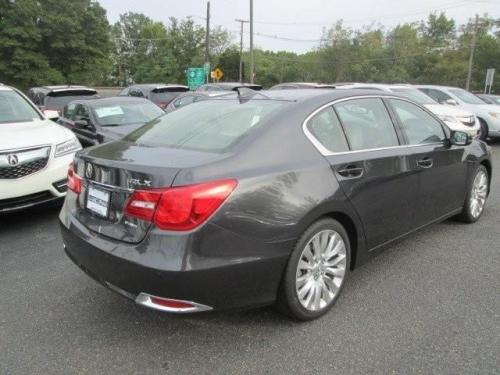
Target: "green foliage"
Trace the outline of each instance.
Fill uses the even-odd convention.
[[[0,81],[17,85],[24,88],[33,85],[56,83],[96,83],[104,81],[109,73],[110,51],[109,26],[104,9],[96,2],[89,0],[62,1],[58,0],[17,0],[13,2],[6,0],[0,0],[1,17],[0,28]]]
[[[137,13],[124,13],[111,28],[108,23],[104,9],[94,0],[0,0],[0,81],[24,88],[34,85],[60,83],[126,85],[132,82],[186,82],[185,72],[188,67],[201,67],[205,61],[205,28],[189,18],[183,19],[170,18],[166,24]],[[349,29],[340,21],[323,31],[321,41],[316,49],[301,55],[292,52],[255,50],[256,81],[266,87],[282,82],[301,81],[332,82],[399,82],[441,84],[464,86],[467,74],[469,54],[474,28],[473,20],[458,27],[453,20],[441,14],[430,14],[425,22],[401,24],[389,30],[378,27],[365,27],[360,30]],[[496,68],[500,78],[500,21],[485,16],[480,18],[471,89],[482,90],[487,68]],[[219,67],[225,74],[223,80],[234,81],[239,79],[240,54],[238,45],[231,45],[232,35],[220,26],[211,29],[209,51],[211,68]],[[245,51],[242,56],[245,81],[249,80],[249,54]],[[500,79],[496,79],[495,91],[500,93]]]

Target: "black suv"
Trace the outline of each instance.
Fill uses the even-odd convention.
[[[61,114],[64,107],[70,102],[77,99],[82,100],[99,98],[97,91],[95,89],[83,86],[44,86],[40,87],[34,87],[29,89],[27,95],[33,102],[48,118],[57,119]]]

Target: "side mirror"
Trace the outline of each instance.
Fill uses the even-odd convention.
[[[449,98],[451,99],[447,99],[443,101],[442,102],[441,104],[451,105],[454,106],[458,105],[458,102],[456,100]]]
[[[450,141],[452,145],[464,146],[468,145],[472,143],[472,137],[468,134],[464,132],[458,131],[451,131]]]
[[[74,123],[75,127],[82,128],[89,128],[90,126],[89,121],[85,119],[78,119],[80,120],[75,120]]]

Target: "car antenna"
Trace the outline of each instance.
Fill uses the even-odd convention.
[[[270,99],[269,97],[257,91],[250,88],[241,86],[242,87],[237,87],[233,89],[238,93],[238,98],[240,102],[241,103],[245,102],[251,99],[253,96],[258,95],[263,97],[266,99]]]

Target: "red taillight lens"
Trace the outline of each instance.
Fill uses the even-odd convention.
[[[67,179],[68,179],[67,184],[68,189],[78,194],[81,192],[82,180],[76,173],[74,169],[73,163],[69,164]]]
[[[232,179],[180,187],[170,188],[163,190],[139,191],[134,192],[128,201],[125,210],[126,215],[154,222],[157,227],[164,230],[183,231],[194,229],[205,221],[216,211],[232,192],[237,185],[237,181]]]

